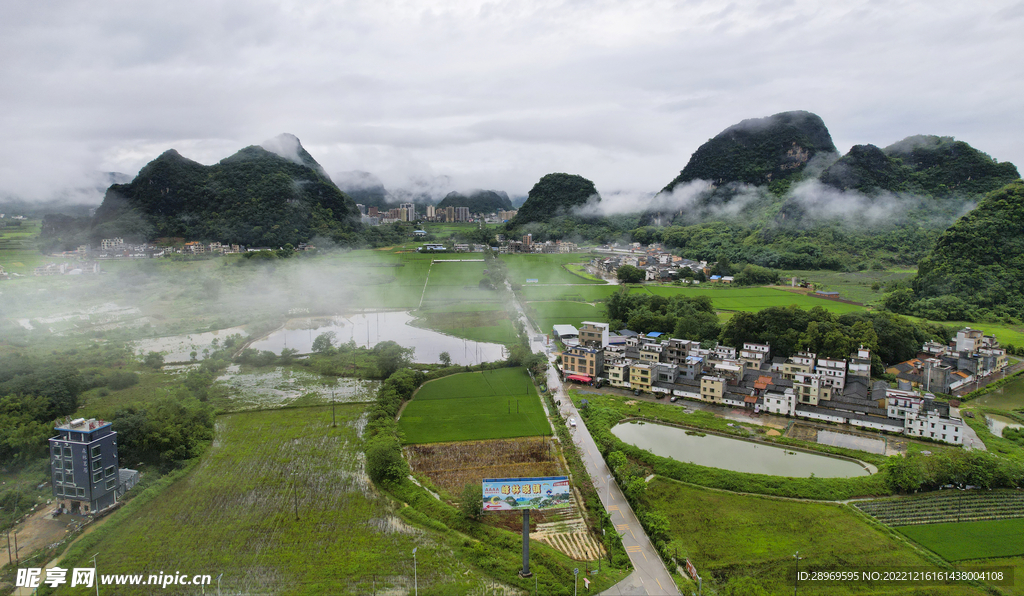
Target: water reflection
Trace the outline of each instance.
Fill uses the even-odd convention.
[[[991,433],[1002,438],[1004,429],[1009,428],[1019,429],[1024,427],[1022,424],[1011,418],[1005,416],[993,414],[985,414],[986,423]]]
[[[684,429],[656,424],[631,422],[616,425],[611,431],[623,441],[649,451],[657,455],[700,465],[741,472],[793,477],[850,477],[868,475],[868,471],[862,466],[851,461],[792,450],[774,446],[709,434],[702,436],[687,433]]]
[[[448,352],[454,364],[471,365],[504,359],[504,345],[467,340],[412,326],[413,317],[408,311],[388,311],[325,319],[295,319],[290,322],[287,329],[278,330],[265,338],[254,342],[250,347],[260,350],[268,350],[278,353],[285,348],[295,349],[302,353],[310,352],[315,338],[320,334],[333,331],[338,342],[345,343],[352,340],[360,347],[371,347],[382,341],[394,341],[402,346],[415,348],[414,361],[426,363],[437,363],[442,352]]]

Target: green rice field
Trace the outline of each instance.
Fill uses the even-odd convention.
[[[551,435],[551,430],[534,385],[524,368],[507,368],[488,371],[458,374],[431,381],[423,385],[404,409],[399,420],[399,428],[406,444],[493,439]]]
[[[931,524],[897,527],[897,531],[938,554],[944,559],[952,561],[1024,555],[1024,519],[1017,519]]]
[[[705,284],[697,287],[663,286],[645,286],[631,289],[631,291],[647,292],[656,295],[668,297],[679,295],[692,297],[709,296],[717,310],[755,312],[771,307],[796,305],[805,309],[820,307],[838,314],[863,311],[865,307],[815,297],[779,289],[760,287],[727,287]]]
[[[594,321],[601,322],[605,321],[605,308],[603,304],[592,305],[587,303],[566,301],[553,301],[549,302],[531,302],[527,304],[530,316],[542,333],[550,333],[554,324],[569,324],[578,328],[583,321]]]
[[[528,279],[537,279],[538,284],[604,284],[604,281],[576,275],[564,268],[564,264],[587,262],[590,258],[589,253],[568,253],[566,254],[509,254],[501,255],[501,260],[506,264],[510,281],[519,284],[526,284]]]

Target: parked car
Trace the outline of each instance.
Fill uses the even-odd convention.
[[[635,389],[634,392],[634,396],[639,396],[641,393],[642,392],[638,389]]]
[[[576,422],[574,417],[570,417],[569,420],[569,425],[571,428],[575,428],[576,426]]]

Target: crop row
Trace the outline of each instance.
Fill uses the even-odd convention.
[[[918,498],[884,499],[858,502],[854,504],[861,511],[878,519],[887,525],[897,526],[958,521],[973,521],[999,519],[1024,518],[1024,494],[1016,491],[988,491],[983,493],[954,491],[945,491]]]

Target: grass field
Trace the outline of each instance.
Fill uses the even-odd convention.
[[[551,431],[537,393],[524,368],[507,368],[490,371],[457,374],[429,382],[422,386],[402,412],[399,425],[406,444],[493,439],[550,435]]]
[[[434,593],[481,592],[491,581],[452,556],[448,535],[413,529],[396,516],[391,501],[380,496],[365,477],[359,446],[364,405],[337,406],[338,428],[331,428],[331,408],[300,408],[220,416],[213,446],[194,469],[149,503],[131,504],[94,533],[63,566],[83,566],[96,551],[100,573],[154,573],[223,574],[222,586],[224,594],[253,593],[295,594],[369,594],[375,585],[380,593],[412,593],[412,549],[417,547],[419,589]],[[152,588],[133,591],[123,587],[119,593],[135,594],[152,593]],[[91,590],[67,589],[60,593],[89,594]]]
[[[932,524],[898,527],[898,531],[949,561],[961,561],[965,560],[1024,555],[1024,519],[1008,519],[1004,520]]]
[[[650,483],[647,494],[654,509],[669,519],[671,539],[670,550],[677,549],[680,557],[689,557],[704,579],[705,591],[709,587],[721,588],[734,578],[751,577],[772,595],[792,593],[795,553],[800,551],[802,569],[842,571],[857,567],[933,566],[908,545],[895,539],[880,528],[866,522],[847,507],[840,505],[779,500],[698,489],[658,477]],[[830,583],[817,586],[802,581],[798,592],[803,595],[888,594],[907,594],[907,586]],[[919,594],[959,596],[981,594],[978,590],[963,585],[947,587],[930,587]]]
[[[591,277],[583,277],[572,273],[562,266],[566,264],[586,262],[590,257],[588,253],[570,253],[566,254],[509,254],[501,255],[501,260],[506,264],[510,281],[519,284],[527,284],[526,279],[537,279],[539,284],[604,284],[604,280],[598,280]]]

